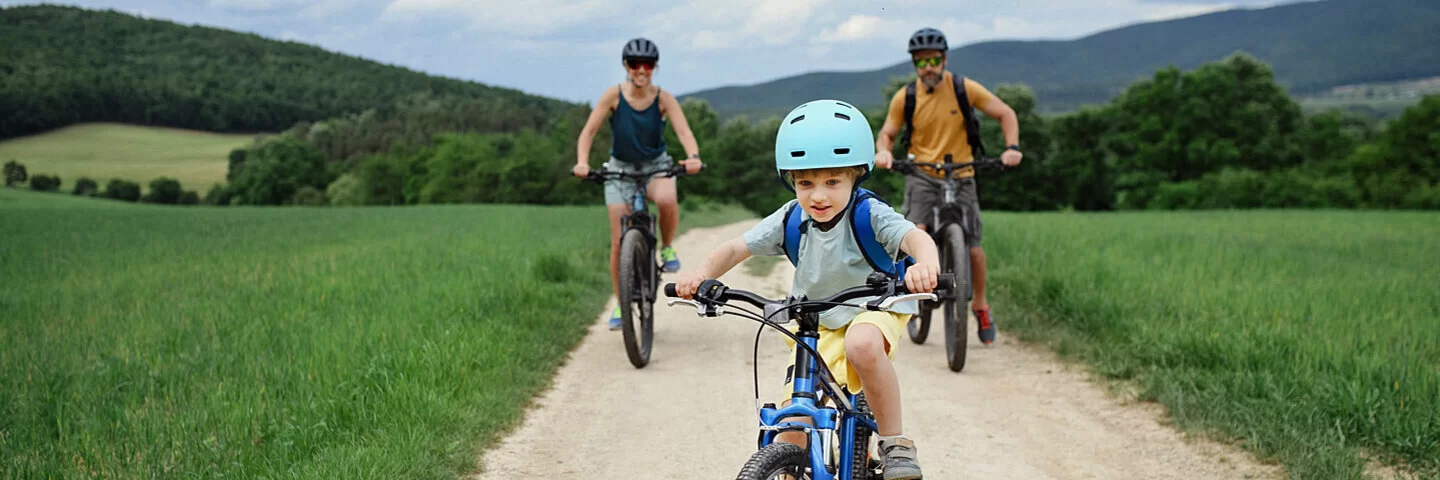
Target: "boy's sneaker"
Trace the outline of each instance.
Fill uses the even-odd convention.
[[[619,306],[617,305],[613,310],[610,318],[608,324],[609,330],[619,330],[622,325],[621,311]]]
[[[978,336],[982,343],[989,346],[994,341],[996,333],[993,322],[990,317],[989,308],[981,310],[974,310],[973,312],[977,320],[978,326]]]
[[[677,272],[680,268],[680,263],[673,247],[667,246],[662,248],[660,253],[663,263],[662,271],[669,273]]]
[[[917,480],[923,478],[920,468],[916,460],[916,451],[913,440],[901,437],[896,439],[892,442],[880,441],[879,446],[883,464],[883,480]]]

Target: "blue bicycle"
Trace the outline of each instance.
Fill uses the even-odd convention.
[[[852,394],[838,384],[817,351],[819,313],[834,307],[862,308],[874,311],[883,311],[900,302],[937,299],[936,294],[909,294],[902,280],[877,272],[868,278],[865,286],[849,288],[827,298],[816,300],[788,297],[783,300],[770,300],[748,291],[729,288],[714,279],[702,282],[693,300],[670,299],[668,305],[682,303],[696,307],[698,315],[712,317],[729,314],[757,321],[788,336],[797,343],[791,403],[781,409],[769,402],[758,410],[760,420],[759,449],[744,466],[736,480],[800,479],[823,480],[866,480],[882,478],[878,463],[870,455],[871,434],[878,428],[862,394]],[[776,436],[785,431],[804,432],[808,438],[807,447],[775,441]],[[941,274],[938,292],[953,288],[953,276]],[[763,314],[727,303],[738,300],[762,309]],[[842,302],[866,297],[878,297],[860,306]],[[796,320],[799,330],[794,334],[780,325]],[[676,297],[675,284],[664,286],[667,297]],[[756,372],[756,396],[758,404],[758,365]],[[808,418],[810,423],[798,422],[794,418]],[[757,331],[756,343],[757,357],[759,336]]]

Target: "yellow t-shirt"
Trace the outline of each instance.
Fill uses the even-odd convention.
[[[959,109],[953,86],[953,73],[946,71],[939,85],[931,92],[927,92],[928,88],[916,79],[916,103],[912,121],[914,129],[911,135],[910,153],[915,155],[917,162],[943,162],[945,153],[952,155],[952,161],[958,163],[971,161],[973,156],[964,125],[964,118]],[[992,93],[978,83],[966,78],[964,84],[969,102],[975,109],[984,109],[992,98]],[[886,120],[886,125],[900,129],[904,127],[904,110],[905,92],[902,87],[892,98]],[[973,169],[968,168],[955,173],[957,177],[969,177],[974,175]],[[939,179],[939,174],[933,169],[920,168],[916,169]]]

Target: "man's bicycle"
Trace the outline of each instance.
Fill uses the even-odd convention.
[[[631,199],[631,212],[622,218],[617,299],[621,312],[623,338],[628,358],[636,368],[644,368],[649,362],[653,337],[653,306],[657,296],[661,269],[661,264],[657,254],[656,217],[650,214],[647,201],[647,187],[651,179],[686,175],[685,166],[676,166],[644,172],[628,172],[609,170],[591,171],[586,180],[603,184],[606,180],[617,179],[634,183],[636,187]]]
[[[759,448],[744,466],[737,480],[797,479],[828,480],[868,480],[881,478],[880,464],[870,456],[870,439],[877,426],[862,394],[852,394],[838,385],[816,348],[818,343],[819,313],[832,308],[859,308],[883,312],[896,303],[936,298],[935,294],[909,294],[903,280],[877,272],[871,275],[864,286],[853,287],[826,298],[814,300],[790,297],[780,300],[767,299],[751,292],[730,288],[715,279],[702,282],[693,300],[670,299],[668,305],[682,303],[696,307],[698,315],[715,317],[726,313],[757,321],[790,337],[797,345],[793,374],[791,403],[781,409],[768,402],[758,409],[760,423]],[[786,431],[804,432],[808,438],[807,447],[775,441],[777,435]],[[953,288],[953,279],[942,273],[937,292]],[[866,297],[877,297],[861,306],[842,303]],[[793,320],[799,324],[795,334],[781,326]],[[666,296],[675,297],[675,284],[665,285]],[[744,302],[762,310],[758,312],[729,302]],[[757,404],[759,396],[757,364],[755,373]],[[810,423],[798,422],[792,418],[808,418]],[[757,358],[759,336],[757,332],[756,345]]]
[[[958,199],[959,181],[953,174],[960,169],[986,167],[999,168],[1003,165],[999,159],[987,158],[971,162],[953,163],[951,155],[946,154],[944,163],[917,163],[912,153],[903,161],[897,160],[893,169],[940,187],[942,193],[941,202],[932,208],[929,218],[930,234],[939,250],[942,273],[953,274],[956,284],[955,293],[939,299],[939,306],[944,316],[944,333],[948,366],[953,372],[963,371],[966,360],[968,336],[967,329],[969,303],[973,296],[969,249],[966,243],[967,213]],[[922,345],[928,337],[933,309],[936,305],[922,304],[917,315],[913,316],[907,326],[912,342]],[[943,175],[942,180],[916,174],[916,168],[927,168]]]

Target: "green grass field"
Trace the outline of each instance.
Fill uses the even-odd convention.
[[[474,468],[478,452],[520,421],[522,409],[543,387],[609,296],[605,215],[602,207],[444,206],[385,208],[175,208],[0,189],[0,368],[0,478],[453,478]],[[685,217],[686,226],[722,223],[747,216],[736,208]]]
[[[1388,463],[1405,462],[1411,471],[1427,478],[1440,475],[1440,286],[1440,214],[1412,212],[1256,211],[1218,212],[1091,214],[992,214],[986,217],[986,249],[991,265],[992,298],[1001,330],[1056,347],[1064,355],[1089,362],[1097,373],[1137,385],[1143,398],[1160,402],[1182,428],[1233,440],[1264,457],[1282,462],[1294,478],[1359,478],[1368,458]]]
[[[14,160],[25,165],[29,174],[60,175],[62,182],[61,189],[67,192],[74,189],[74,182],[81,177],[88,177],[97,181],[102,188],[112,177],[133,181],[147,189],[150,181],[163,175],[179,179],[184,189],[197,191],[202,196],[214,183],[224,183],[230,150],[249,144],[255,135],[235,134],[218,134],[206,132],[116,124],[91,123],[75,125],[36,135],[0,141],[0,163]]]

